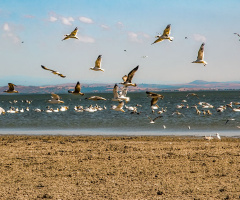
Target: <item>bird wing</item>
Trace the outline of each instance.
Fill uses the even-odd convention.
[[[168,24],[163,33],[163,36],[168,36],[170,34],[171,24]]]
[[[73,30],[69,36],[72,37],[76,36],[77,32],[78,32],[78,28],[76,27],[74,30],[74,32]]]
[[[81,90],[81,87],[79,82],[78,81],[75,87],[75,91],[73,92],[78,92],[78,94]]]
[[[102,56],[100,54],[95,62],[95,68],[99,68],[100,69],[101,68],[101,64]]]
[[[197,59],[199,60],[203,60],[204,56],[204,47],[205,43],[201,43],[203,44],[200,46],[199,52],[198,50],[198,55]]]
[[[14,87],[15,85],[11,83],[8,83],[9,90],[12,91],[14,90]]]
[[[155,40],[152,44],[157,43],[163,41],[163,40],[160,36],[159,38]]]
[[[149,97],[153,97],[158,95],[157,94],[152,92],[146,91],[146,93]]]
[[[57,75],[63,78],[67,77],[66,76],[62,74],[59,74]]]
[[[151,102],[151,106],[155,105],[157,103],[158,99],[159,98],[152,98]]]
[[[126,97],[128,89],[125,85],[124,88],[123,86],[121,93],[122,91],[122,96]]]
[[[54,71],[50,69],[49,69],[42,65],[40,66],[45,70]]]
[[[157,117],[152,120],[154,121],[159,118],[164,117],[160,115],[160,116]]]
[[[116,83],[113,89],[113,92],[114,98],[118,98],[118,85]]]
[[[60,100],[60,96],[59,96],[56,94],[53,93],[51,94],[53,99]]]
[[[122,100],[121,103],[120,101],[117,107],[117,108],[122,109],[124,105],[124,102]]]
[[[127,82],[131,83],[133,77],[137,70],[138,70],[139,66],[136,67],[132,70],[130,71],[127,78]]]

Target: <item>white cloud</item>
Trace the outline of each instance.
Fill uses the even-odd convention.
[[[206,37],[202,35],[198,34],[193,34],[193,36],[194,40],[204,42],[206,42]]]
[[[58,20],[56,17],[52,16],[50,16],[49,20],[50,22],[54,22]]]
[[[90,24],[93,23],[93,20],[89,18],[85,17],[79,17],[79,20],[84,23]]]
[[[107,30],[109,29],[109,26],[103,24],[99,26],[102,27],[100,28]]]
[[[94,43],[95,42],[94,38],[87,36],[78,36],[79,40],[80,41],[86,43]]]
[[[72,25],[71,21],[72,22],[74,22],[74,19],[71,17],[66,17],[68,18],[64,17],[61,17],[61,22],[66,25]]]
[[[124,27],[123,23],[121,22],[117,22],[117,27],[121,29],[122,28]]]
[[[136,33],[132,32],[128,32],[128,37],[130,41],[134,42],[138,42],[138,43],[142,41],[139,39],[139,35]]]
[[[8,23],[5,23],[3,26],[3,30],[6,31],[10,31],[10,27],[9,27]]]

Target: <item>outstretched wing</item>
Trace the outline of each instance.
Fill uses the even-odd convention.
[[[58,94],[51,93],[53,99],[60,100],[60,96],[56,95]]]
[[[73,91],[79,93],[81,91],[81,87],[79,82],[78,81],[75,87],[75,91]]]
[[[8,83],[9,90],[12,91],[14,90],[14,86],[17,86],[11,83]]]
[[[76,27],[74,30],[74,32],[73,30],[69,36],[72,37],[76,36],[77,32],[78,32],[78,28]]]
[[[152,92],[146,91],[146,93],[148,97],[152,97],[157,96],[157,94]]]
[[[155,105],[157,103],[158,99],[159,98],[152,98],[151,102],[151,106]]]
[[[168,24],[163,33],[163,36],[168,36],[170,34],[171,24]]]
[[[157,117],[152,120],[154,121],[159,118],[164,117],[160,115],[160,116]]]
[[[138,70],[139,66],[136,67],[132,70],[130,71],[127,78],[127,82],[131,83],[132,81],[132,79],[137,70]]]
[[[40,66],[45,70],[54,71],[50,69],[49,69],[42,65]]]
[[[163,40],[160,36],[159,38],[155,40],[152,44],[153,44],[163,41]]]
[[[96,61],[95,62],[95,68],[101,68],[101,65],[102,55],[99,55]]]
[[[204,56],[204,47],[205,43],[201,43],[203,44],[200,46],[199,52],[198,50],[198,55],[197,60],[203,60]]]
[[[113,92],[114,98],[118,98],[118,85],[116,83],[113,89]]]

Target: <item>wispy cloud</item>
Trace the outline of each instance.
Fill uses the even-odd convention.
[[[143,42],[143,39],[146,38],[147,38],[147,39],[151,37],[147,34],[145,33],[137,33],[133,32],[129,32],[128,33],[127,32],[128,38],[130,41],[139,43]]]
[[[202,35],[198,34],[193,34],[193,39],[196,41],[206,42],[206,37]]]
[[[52,16],[50,16],[49,19],[50,22],[54,22],[58,20],[56,17]]]
[[[79,17],[79,20],[84,23],[90,24],[94,23],[92,19],[85,17],[81,16],[83,17]]]
[[[109,30],[110,29],[109,26],[103,24],[99,26],[101,27],[101,28],[105,30]]]
[[[24,18],[32,19],[36,17],[32,15],[24,15]]]
[[[122,29],[124,26],[125,25],[121,22],[117,22],[117,24],[116,24],[119,29]]]
[[[95,39],[91,37],[87,36],[79,36],[78,34],[79,41],[86,43],[94,43],[95,41]]]
[[[67,25],[72,25],[72,21],[73,23],[74,21],[73,17],[61,17],[60,19],[62,23],[62,24]]]
[[[8,38],[14,42],[12,43],[18,43],[20,42],[20,38],[14,33],[12,28],[9,27],[11,26],[7,23],[6,22],[3,26],[3,32],[4,30],[3,37]]]

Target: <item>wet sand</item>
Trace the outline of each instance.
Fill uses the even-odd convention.
[[[0,199],[78,199],[182,199],[240,199],[240,138],[232,138],[224,137],[220,140],[205,141],[202,137],[166,136],[129,137],[91,136],[30,136],[0,135]]]

